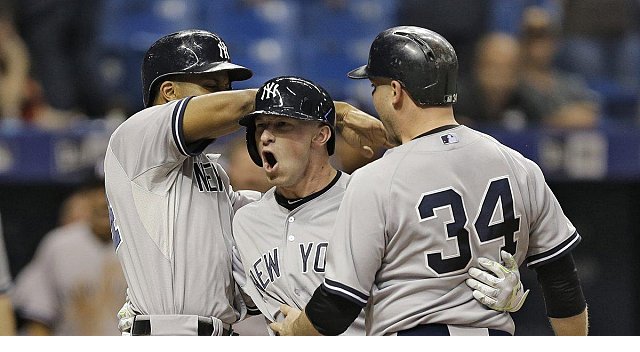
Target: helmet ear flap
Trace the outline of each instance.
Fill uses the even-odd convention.
[[[246,140],[247,150],[253,162],[260,167],[264,166],[263,165],[262,159],[258,151],[255,135],[256,128],[255,127],[255,120],[246,126]]]

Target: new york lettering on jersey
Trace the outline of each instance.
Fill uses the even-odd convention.
[[[204,163],[196,160],[193,164],[193,173],[195,177],[199,191],[202,192],[220,192],[222,189],[222,182],[218,173],[213,165],[209,162]]]
[[[270,284],[276,280],[281,278],[282,275],[280,259],[278,248],[273,248],[271,251],[264,253],[252,263],[250,273],[250,277],[254,284],[262,290],[266,291]],[[322,242],[318,243],[310,242],[309,243],[299,243],[300,253],[300,272],[304,274],[312,270],[314,274],[324,273],[326,257],[326,252],[329,242]]]

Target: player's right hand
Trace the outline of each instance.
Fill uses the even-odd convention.
[[[501,256],[505,264],[504,266],[497,262],[486,258],[479,258],[478,263],[488,271],[481,270],[477,268],[471,268],[468,272],[472,278],[466,280],[466,284],[474,290],[473,293],[474,298],[483,304],[497,311],[516,312],[521,308],[530,290],[524,291],[519,272],[517,263],[511,254],[505,251],[501,251]]]

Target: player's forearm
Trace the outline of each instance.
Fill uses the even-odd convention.
[[[553,329],[556,335],[561,336],[586,336],[588,333],[588,311],[586,308],[583,312],[577,315],[571,317],[563,318],[549,318]]]
[[[315,328],[308,318],[305,310],[303,310],[296,320],[292,323],[292,335],[301,336],[319,336],[321,335]]]
[[[240,128],[238,120],[254,110],[256,89],[248,89],[244,90],[240,90],[219,92],[195,97],[190,101],[186,109],[183,124],[184,135],[187,142],[192,142],[204,139],[208,139],[217,138],[234,132]]]

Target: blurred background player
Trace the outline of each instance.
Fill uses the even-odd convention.
[[[476,45],[470,74],[460,79],[458,87],[458,100],[454,106],[454,110],[461,123],[471,126],[498,126],[513,129],[522,129],[531,123],[530,113],[524,103],[521,93],[518,89],[520,77],[521,61],[521,50],[517,38],[509,34],[503,33],[489,33],[479,38]]]
[[[553,22],[550,14],[541,7],[530,7],[525,9],[523,15],[521,36],[520,80],[519,93],[523,100],[523,104],[528,107],[529,114],[528,119],[541,125],[556,128],[567,128],[580,129],[596,127],[601,113],[598,101],[598,96],[588,88],[586,81],[575,74],[571,74],[554,67],[554,62],[557,58],[559,29]]]
[[[18,274],[12,295],[17,313],[23,322],[19,333],[29,335],[118,335],[116,312],[124,301],[126,285],[113,250],[108,211],[103,180],[97,178],[86,182],[72,198],[84,206],[88,217],[67,223],[47,233],[39,245],[33,260]]]

